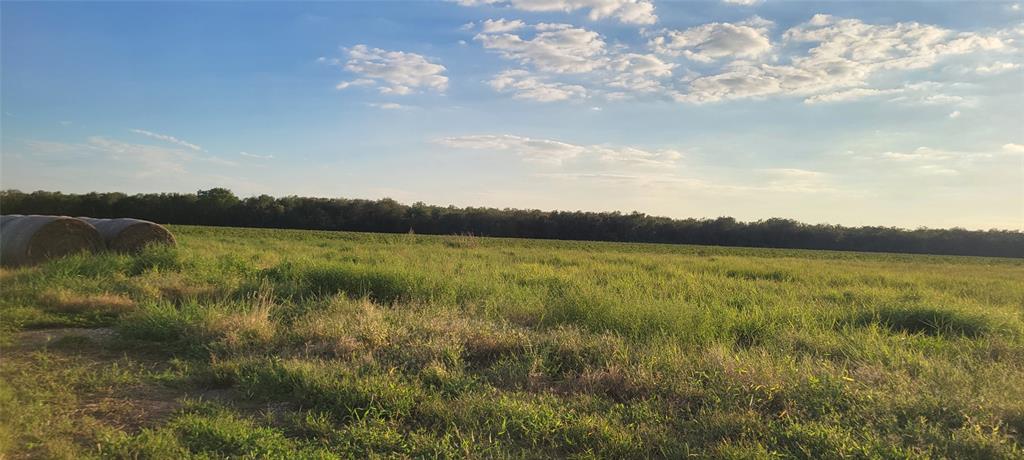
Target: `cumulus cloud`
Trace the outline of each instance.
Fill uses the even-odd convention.
[[[536,32],[533,37],[524,38],[519,35],[508,33],[489,34],[485,33],[478,34],[474,39],[480,42],[485,49],[496,51],[506,59],[513,60],[525,65],[530,65],[542,71],[557,73],[578,73],[589,72],[599,68],[607,62],[605,43],[598,33],[566,24],[542,24],[533,27]]]
[[[768,27],[772,24],[760,18],[755,18],[750,21],[735,24],[729,23],[710,23],[683,30],[671,30],[657,36],[650,41],[650,46],[658,53],[676,56],[682,56],[695,61],[708,62],[723,58],[755,58],[771,50],[771,44],[768,35]]]
[[[612,18],[626,24],[654,24],[657,20],[651,0],[457,0],[462,6],[501,5],[506,5],[518,10],[534,12],[573,12],[579,10],[584,10],[588,12],[588,18],[593,21]]]
[[[196,151],[202,151],[201,147],[197,145],[172,136],[139,129],[130,129],[131,132],[177,145]]]
[[[665,89],[664,80],[672,77],[674,68],[678,65],[663,60],[657,56],[646,54],[627,53],[614,56],[608,69],[609,74],[605,76],[605,83],[611,87],[637,93],[661,92]]]
[[[390,51],[359,44],[345,50],[348,58],[343,65],[344,69],[359,78],[341,82],[336,86],[339,90],[355,86],[375,86],[381,94],[405,95],[424,90],[443,91],[447,88],[448,78],[443,74],[447,69],[442,65],[431,62],[424,56],[413,53],[398,51]],[[329,62],[341,64],[339,60],[326,60]]]
[[[481,33],[494,33],[511,32],[525,27],[525,23],[521,20],[505,20],[504,18],[495,20],[487,19],[481,23]]]
[[[722,0],[723,3],[738,5],[745,6],[751,6],[759,4],[763,2],[763,0]]]
[[[1006,51],[1024,32],[1007,29],[988,33],[960,32],[920,23],[873,24],[826,15],[818,15],[783,32],[773,42],[771,31],[775,23],[756,16],[736,23],[711,23],[685,29],[643,32],[650,52],[641,52],[629,46],[608,41],[598,32],[567,24],[522,24],[502,19],[481,23],[474,40],[520,68],[500,73],[487,82],[493,89],[524,99],[550,102],[587,98],[610,101],[648,97],[698,104],[729,100],[781,96],[802,97],[807,104],[839,103],[874,98],[905,105],[942,105],[968,108],[978,103],[967,87],[935,82],[911,82],[897,87],[880,87],[881,75],[927,68],[950,56]],[[981,73],[999,73],[1017,68],[1019,64],[996,61],[976,70]],[[703,67],[711,70],[697,73]]]
[[[609,99],[623,98],[629,93],[664,92],[664,81],[671,78],[676,64],[665,61],[656,55],[629,52],[619,47],[609,48],[599,33],[569,25],[541,23],[524,27],[529,30],[522,34],[500,33],[480,33],[475,38],[484,48],[498,52],[503,58],[521,64],[523,68],[505,71],[495,76],[489,83],[496,90],[510,93],[519,98],[549,102],[601,95]],[[566,83],[565,77],[579,75],[581,80]]]
[[[583,86],[543,81],[540,77],[534,76],[524,70],[508,70],[498,74],[488,82],[492,88],[500,92],[507,92],[512,93],[514,97],[542,102],[549,102],[586,97],[586,90]]]
[[[845,89],[862,87],[869,88],[868,77],[883,71],[901,71],[928,68],[944,57],[980,51],[999,50],[1007,45],[998,36],[973,33],[959,33],[938,27],[914,22],[889,25],[877,25],[867,24],[857,19],[842,19],[827,15],[816,15],[807,22],[787,30],[782,36],[784,45],[796,46],[810,43],[811,47],[806,53],[792,57],[789,63],[781,65],[761,64],[739,61],[730,64],[720,73],[700,77],[690,81],[689,91],[676,97],[681,101],[697,103],[781,94],[809,96]]]
[[[557,165],[569,160],[582,157],[589,157],[608,164],[652,166],[673,166],[683,157],[681,153],[672,149],[649,150],[633,147],[602,144],[598,145],[579,145],[548,139],[537,139],[513,135],[504,134],[502,135],[473,135],[450,137],[439,139],[437,143],[454,148],[511,152],[528,161]]]

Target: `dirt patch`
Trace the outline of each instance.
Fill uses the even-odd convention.
[[[129,383],[112,383],[97,391],[88,391],[75,394],[74,403],[58,410],[74,419],[83,420],[91,419],[129,434],[135,434],[144,429],[158,427],[169,420],[183,406],[186,399],[214,401],[247,413],[267,415],[276,420],[294,408],[289,403],[271,403],[251,401],[235,390],[197,387],[185,388],[148,381],[144,376],[141,382]],[[39,372],[58,372],[58,368],[72,366],[93,369],[132,369],[136,372],[150,373],[170,368],[168,356],[134,348],[126,349],[124,344],[117,341],[117,334],[113,328],[59,328],[27,331],[15,334],[13,343],[3,349],[3,359],[11,366],[30,365],[36,358],[36,353],[42,351],[63,363],[56,368],[36,368]]]
[[[115,333],[112,328],[62,328],[58,329],[51,329],[27,331],[16,334],[12,348],[39,348],[45,346],[64,343],[68,344],[77,340],[86,340],[98,343],[108,342],[113,339]]]
[[[67,313],[83,313],[88,312],[111,313],[121,313],[133,310],[136,306],[133,300],[123,295],[110,293],[96,294],[79,294],[60,290],[44,293],[40,299],[41,303],[50,310]]]
[[[145,428],[153,428],[159,426],[171,417],[173,413],[182,406],[182,399],[187,394],[180,390],[154,385],[139,385],[118,391],[114,394],[94,395],[84,396],[74,411],[75,416],[79,414],[101,420],[106,425],[133,434]]]

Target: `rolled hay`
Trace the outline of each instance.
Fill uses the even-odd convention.
[[[37,264],[47,260],[81,252],[96,252],[103,249],[103,241],[97,229],[88,223],[66,216],[22,215],[7,215],[0,217],[0,264],[13,266]]]
[[[138,252],[150,244],[157,244],[176,245],[175,237],[164,226],[148,221],[129,218],[103,219],[84,217],[79,217],[77,218],[93,226],[97,229],[108,249],[120,252]]]

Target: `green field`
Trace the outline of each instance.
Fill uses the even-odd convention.
[[[137,256],[78,256],[31,268],[2,270],[0,305],[3,350],[0,370],[0,446],[7,458],[364,458],[368,457],[519,458],[575,457],[634,458],[1024,458],[1024,264],[1022,260],[684,246],[192,227],[174,226],[178,249],[154,249]]]

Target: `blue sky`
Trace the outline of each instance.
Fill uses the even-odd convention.
[[[394,198],[405,202],[526,208],[639,211],[675,217],[735,216],[746,221],[776,216],[839,224],[1024,229],[1024,17],[1019,2],[828,2],[752,1],[663,2],[643,0],[465,0],[458,2],[236,3],[1,3],[0,186],[22,190],[184,192],[224,185],[242,196],[257,194]]]

